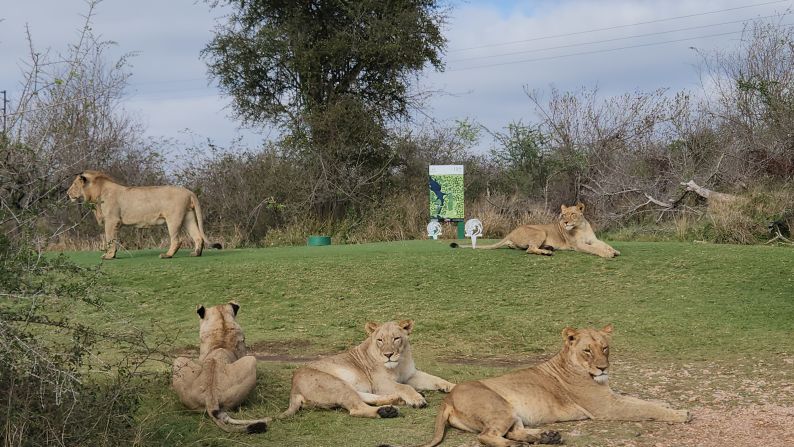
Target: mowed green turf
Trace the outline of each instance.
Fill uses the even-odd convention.
[[[794,353],[794,250],[785,247],[745,246],[679,243],[615,243],[624,255],[610,260],[573,252],[558,252],[552,257],[526,255],[521,251],[452,249],[443,241],[413,241],[359,245],[206,251],[202,258],[191,258],[185,249],[172,260],[159,259],[156,251],[119,252],[117,260],[102,263],[108,310],[78,317],[99,326],[133,325],[146,329],[153,339],[171,338],[166,347],[175,353],[197,348],[198,339],[196,304],[213,305],[234,299],[242,305],[238,319],[244,330],[249,348],[270,361],[259,361],[257,389],[239,413],[243,417],[274,415],[286,408],[291,372],[306,358],[339,352],[362,341],[365,322],[412,318],[417,322],[411,340],[419,368],[456,382],[504,372],[520,363],[532,363],[555,354],[561,345],[560,333],[565,326],[576,327],[614,325],[612,360],[626,359],[666,368],[679,364],[716,361],[726,364],[750,357],[767,358]],[[443,395],[429,393],[429,409],[401,409],[402,417],[391,420],[365,420],[348,417],[343,411],[303,411],[290,420],[274,422],[268,433],[254,436],[228,435],[217,429],[206,416],[185,412],[165,381],[146,395],[140,416],[142,436],[161,445],[374,446],[381,442],[412,444],[429,439],[437,405]],[[69,253],[81,265],[99,264],[99,252]],[[446,445],[455,446],[475,439],[451,428]],[[636,379],[629,370],[613,372],[612,386],[620,389],[620,378]],[[587,436],[568,440],[569,445],[587,445]],[[681,402],[680,396],[661,396],[670,402]]]

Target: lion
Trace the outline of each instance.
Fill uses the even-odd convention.
[[[210,244],[204,233],[202,212],[196,195],[188,189],[176,186],[161,186],[129,187],[121,185],[106,174],[96,171],[86,170],[76,176],[67,192],[68,197],[74,202],[80,199],[95,205],[94,211],[97,222],[104,225],[106,243],[108,247],[101,259],[108,260],[115,258],[117,247],[117,230],[122,225],[133,225],[139,228],[145,228],[166,223],[170,238],[170,246],[167,252],[160,255],[161,258],[172,258],[182,244],[178,234],[184,229],[194,241],[193,256],[201,256],[205,243],[212,248],[223,248],[219,243]]]
[[[423,395],[417,392],[423,390],[440,390],[448,393],[455,385],[436,376],[418,370],[414,362],[409,338],[414,326],[413,319],[379,324],[370,321],[364,326],[368,337],[363,343],[343,353],[315,361],[296,370],[293,376],[289,407],[278,418],[292,416],[303,406],[330,408],[343,407],[354,417],[389,418],[398,416],[398,410],[394,405],[402,403],[415,407],[425,407],[427,403]]]
[[[239,406],[256,386],[256,357],[246,354],[245,339],[242,329],[235,319],[240,307],[236,302],[232,301],[228,303],[207,308],[203,306],[197,306],[197,313],[200,318],[200,354],[197,362],[185,357],[179,357],[173,362],[172,385],[182,403],[189,409],[195,411],[206,411],[214,422],[224,431],[235,432],[260,433],[266,431],[270,418],[251,420],[240,420],[231,418],[225,411]]]
[[[606,258],[610,258],[620,255],[620,252],[609,245],[597,239],[591,226],[583,214],[585,206],[578,202],[575,206],[570,206],[561,205],[561,212],[559,220],[556,224],[530,225],[522,225],[511,232],[503,239],[495,244],[477,247],[481,249],[494,249],[506,246],[512,248],[524,249],[527,253],[550,256],[553,254],[553,250],[573,250],[593,254]],[[459,245],[453,242],[450,247],[471,247],[471,245]]]
[[[511,372],[505,375],[458,384],[444,400],[436,419],[434,438],[422,447],[434,447],[441,443],[448,425],[465,431],[478,433],[477,439],[488,447],[506,447],[523,446],[529,443],[560,444],[562,440],[558,432],[527,428],[549,423],[590,419],[594,420],[687,422],[692,419],[688,410],[675,410],[665,405],[618,394],[611,390],[608,383],[609,347],[613,326],[608,325],[601,330],[565,328],[562,332],[564,342],[562,351],[548,361],[536,366]]]

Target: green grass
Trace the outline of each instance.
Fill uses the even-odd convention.
[[[411,339],[419,368],[457,382],[494,374],[553,355],[559,347],[562,328],[614,324],[612,386],[617,389],[686,406],[709,404],[707,395],[685,398],[699,389],[693,378],[675,378],[677,368],[714,365],[718,368],[752,367],[752,363],[794,355],[794,250],[780,247],[671,243],[616,243],[624,255],[611,261],[573,252],[559,252],[552,257],[529,256],[518,250],[479,251],[449,248],[446,241],[413,241],[362,245],[206,251],[202,258],[192,258],[183,250],[174,259],[160,260],[155,251],[119,252],[119,259],[102,264],[103,280],[107,285],[107,309],[80,316],[84,321],[103,326],[133,325],[144,328],[154,339],[167,333],[173,353],[195,348],[199,339],[195,304],[212,305],[234,299],[242,305],[238,318],[250,348],[283,361],[259,362],[257,390],[240,412],[244,416],[274,415],[286,407],[291,371],[299,364],[291,359],[338,352],[362,341],[364,322],[413,317],[417,325]],[[293,419],[274,423],[267,435],[229,436],[219,431],[205,416],[183,412],[166,378],[149,388],[139,419],[148,445],[252,445],[373,446],[380,442],[415,443],[428,439],[440,394],[430,394],[430,409],[401,409],[403,417],[392,420],[360,420],[339,411],[303,411]],[[603,438],[604,426],[616,438],[636,436],[636,423],[578,427],[585,435],[567,439],[569,445],[588,445],[590,431]],[[646,371],[663,370],[674,376],[668,386],[648,392]],[[83,265],[99,264],[99,252],[69,253],[70,258]],[[448,445],[459,445],[474,438],[451,429]],[[789,381],[790,374],[774,376]],[[724,384],[712,381],[715,390]]]

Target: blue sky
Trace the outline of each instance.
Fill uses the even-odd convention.
[[[437,123],[450,124],[467,117],[497,131],[512,121],[530,122],[535,115],[523,89],[545,91],[552,85],[564,90],[598,86],[601,96],[659,88],[700,90],[696,66],[700,59],[693,47],[704,52],[735,47],[743,21],[785,12],[794,0],[578,0],[520,1],[472,0],[450,2],[452,9],[446,32],[449,41],[445,73],[429,72],[422,76],[420,87],[443,92],[430,98],[425,112]],[[145,125],[150,136],[171,138],[185,145],[209,137],[222,146],[239,136],[252,146],[267,137],[242,128],[230,117],[229,102],[207,79],[205,66],[198,54],[211,38],[214,22],[224,11],[210,10],[205,2],[190,0],[104,0],[98,5],[93,28],[102,38],[117,41],[116,54],[136,52],[131,61],[131,84],[123,103],[126,110]],[[65,44],[74,40],[87,8],[83,0],[0,0],[0,56],[0,90],[9,90],[12,101],[20,79],[20,61],[26,60],[25,24],[29,25],[37,51],[63,52]]]

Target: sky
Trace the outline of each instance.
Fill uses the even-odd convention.
[[[469,119],[495,132],[516,121],[533,122],[535,113],[524,90],[547,91],[552,86],[562,90],[597,87],[601,97],[639,90],[650,91],[658,88],[700,90],[700,82],[696,68],[701,58],[698,53],[735,48],[745,21],[787,12],[794,0],[466,0],[450,0],[450,14],[444,30],[448,41],[444,72],[427,71],[420,76],[418,87],[435,92],[417,119],[417,127],[430,121],[439,125],[454,125],[457,120]],[[102,0],[95,11],[92,30],[103,39],[116,42],[112,56],[130,53],[130,84],[122,103],[125,111],[142,123],[150,136],[186,145],[210,139],[224,147],[240,137],[245,145],[256,146],[274,134],[268,131],[242,128],[234,119],[229,101],[208,78],[206,66],[198,55],[211,39],[216,22],[226,11],[211,8],[202,0]],[[66,44],[75,41],[88,9],[84,0],[0,0],[0,90],[7,90],[12,102],[22,79],[21,68],[29,53],[24,27],[29,27],[36,51],[66,52]],[[784,17],[783,23],[794,23],[794,17]],[[490,143],[483,141],[480,149],[485,150]]]

